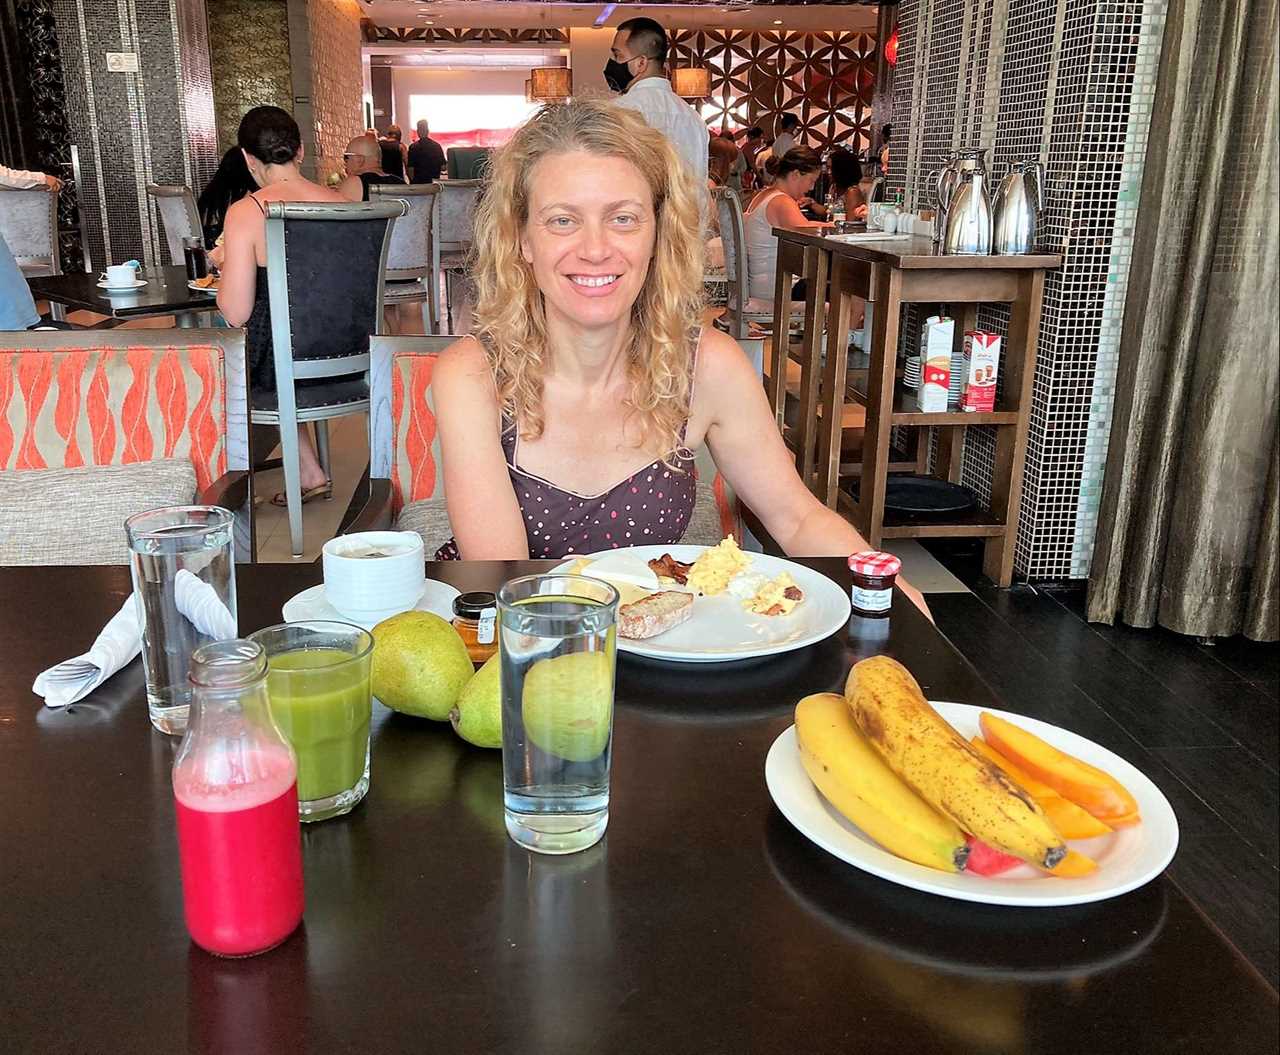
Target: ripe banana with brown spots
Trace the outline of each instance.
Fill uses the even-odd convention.
[[[1051,869],[1066,856],[1067,847],[1040,806],[997,767],[977,753],[928,703],[910,672],[898,662],[884,655],[857,662],[850,673],[845,690],[846,702],[856,725],[888,764],[923,799],[965,831],[1000,850],[1042,868]]]
[[[951,873],[962,869],[970,850],[959,827],[928,804],[894,773],[856,727],[841,694],[823,693],[804,697],[795,708],[795,729],[803,768],[824,798],[839,812],[891,853],[919,864]]]

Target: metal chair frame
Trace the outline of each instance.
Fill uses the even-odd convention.
[[[418,266],[402,267],[388,267],[384,272],[384,303],[391,304],[422,302],[424,327],[426,334],[435,334],[438,329],[439,270],[434,247],[435,221],[439,215],[437,202],[441,191],[440,183],[402,185],[370,184],[370,201],[389,199],[403,201],[407,207],[406,216],[418,210],[425,210],[425,238],[421,244],[407,247],[404,254],[411,258],[420,251],[422,263]],[[388,257],[395,261],[400,239],[395,239],[388,249]],[[397,233],[407,230],[406,225],[398,225]]]
[[[172,264],[181,265],[185,263],[185,259],[182,240],[187,237],[198,237],[203,241],[203,230],[195,197],[191,189],[184,185],[167,185],[147,184],[146,189],[147,195],[158,200],[156,204],[162,221],[167,244]],[[177,230],[169,223],[162,199],[180,199],[184,208],[188,229],[186,233]]]

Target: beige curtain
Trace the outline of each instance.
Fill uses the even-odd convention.
[[[1148,627],[1157,623],[1187,635],[1226,636],[1242,632],[1256,640],[1277,640],[1280,455],[1277,445],[1277,408],[1280,356],[1277,248],[1280,237],[1276,0],[1171,0],[1161,59],[1122,335],[1116,400],[1088,603],[1089,619]]]

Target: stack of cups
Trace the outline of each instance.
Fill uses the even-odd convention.
[[[904,369],[904,384],[911,389],[918,389],[920,384],[921,376],[920,355],[914,355],[906,358]]]

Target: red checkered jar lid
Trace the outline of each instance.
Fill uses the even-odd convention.
[[[895,575],[901,570],[901,561],[896,555],[882,551],[868,550],[853,555],[848,558],[848,566],[854,573],[872,577],[886,577]]]

